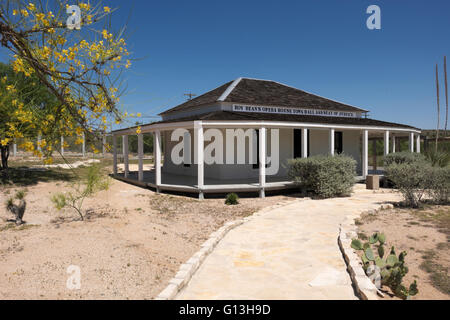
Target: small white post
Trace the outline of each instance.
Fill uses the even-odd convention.
[[[154,131],[154,149],[155,157],[154,155],[155,171],[155,181],[157,192],[159,192],[159,187],[161,184],[161,134],[159,130]]]
[[[368,130],[363,130],[362,145],[362,174],[364,179],[367,177],[368,173]]]
[[[335,146],[335,129],[331,128],[330,130],[329,128],[329,152],[331,156],[334,156]]]
[[[113,174],[116,175],[117,175],[117,140],[116,135],[114,135],[112,136],[113,144]]]
[[[61,136],[61,143],[60,141],[61,145],[61,155],[64,155],[64,138],[65,137]]]
[[[203,190],[204,186],[204,138],[202,122],[200,121],[195,121],[194,124],[194,128],[196,132],[195,136],[197,140],[195,142],[197,146],[196,150],[195,150],[197,154],[197,184],[199,191],[199,198],[200,200],[204,198]]]
[[[302,130],[301,137],[302,141],[301,146],[301,150],[302,158],[307,158],[308,154],[308,129],[304,128]]]
[[[414,134],[415,133],[411,132],[409,134],[409,148],[410,152],[414,152]]]
[[[394,134],[392,134],[392,153],[395,153],[396,151],[396,138]]]
[[[38,134],[37,143],[37,150],[40,151],[41,151],[41,134]]]
[[[143,181],[143,134],[141,133],[139,134],[138,135],[138,175],[138,179],[139,181]]]
[[[388,155],[389,153],[389,132],[388,130],[384,132],[384,156]]]
[[[420,134],[417,134],[416,141],[416,152],[419,153],[421,152],[420,145]]]
[[[129,160],[128,153],[129,155],[128,140],[128,135],[124,135],[122,136],[123,146],[123,151],[124,173],[124,177],[127,178],[129,174]]]
[[[264,198],[265,196],[265,190],[264,190],[266,182],[266,128],[262,126],[259,130],[259,180],[260,194],[260,198]]]
[[[104,158],[106,154],[106,134],[107,133],[103,134],[102,141],[102,154]]]
[[[17,153],[17,145],[15,142],[13,145],[13,156],[16,157]]]
[[[83,131],[82,136],[83,141],[82,144],[82,155],[84,159],[86,153],[85,150],[85,134]]]

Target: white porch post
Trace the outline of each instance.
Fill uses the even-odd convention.
[[[112,136],[113,144],[113,174],[116,175],[117,175],[117,140],[116,135],[114,135]]]
[[[409,148],[410,152],[414,152],[414,134],[415,133],[411,132],[409,134]]]
[[[195,137],[198,139],[195,142],[197,146],[196,150],[197,156],[197,184],[199,191],[199,198],[200,200],[204,198],[203,190],[204,186],[204,138],[202,122],[200,121],[195,121],[194,124],[194,128],[196,132]]]
[[[264,190],[266,182],[266,128],[262,126],[259,130],[259,180],[260,194],[260,198],[264,198],[265,196],[265,190]]]
[[[396,151],[396,138],[394,134],[392,134],[392,153],[395,153]]]
[[[85,157],[85,134],[83,131],[82,136],[83,141],[82,144],[82,156]]]
[[[129,174],[129,159],[128,155],[129,151],[128,144],[128,135],[123,135],[122,137],[123,147],[123,151],[124,173],[124,177],[127,178]]]
[[[15,157],[17,154],[17,145],[15,142],[13,145],[13,156]]]
[[[389,155],[389,132],[388,130],[384,132],[384,155],[385,157],[388,153]]]
[[[302,133],[301,140],[302,138],[301,148],[301,152],[302,158],[307,158],[308,144],[308,129],[304,128],[302,129]]]
[[[329,151],[330,155],[334,156],[335,142],[334,136],[335,134],[335,130],[336,129],[333,128],[329,129]]]
[[[143,134],[141,133],[139,134],[138,135],[138,175],[138,179],[139,181],[143,181]]]
[[[363,130],[362,145],[362,175],[364,179],[367,177],[368,173],[368,130]]]
[[[420,134],[417,134],[416,141],[416,152],[419,153],[421,152],[420,147]]]
[[[64,138],[62,135],[60,139],[60,145],[61,143],[60,149],[61,155],[64,155]]]
[[[159,194],[159,187],[161,184],[161,134],[159,130],[154,131],[154,151],[155,177],[156,190]]]

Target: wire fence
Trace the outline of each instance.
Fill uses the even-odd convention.
[[[113,136],[109,134],[100,139],[92,139],[86,138],[85,143],[77,143],[78,137],[74,136],[68,137],[63,137],[55,146],[54,156],[64,155],[66,157],[112,157],[113,149]],[[13,144],[10,144],[10,156],[15,157],[33,157],[33,153],[27,151],[24,147],[25,138],[17,138]],[[153,154],[153,134],[143,134],[143,147],[144,155]],[[137,155],[138,151],[138,139],[137,135],[130,135],[128,138],[128,147],[130,156]],[[123,141],[121,137],[117,137],[116,141],[117,153],[119,157],[123,154]],[[37,136],[35,139],[35,149],[39,150],[38,141],[41,140]],[[98,152],[94,152],[95,149]]]

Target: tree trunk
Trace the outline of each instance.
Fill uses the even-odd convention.
[[[0,170],[4,170],[8,168],[9,149],[9,148],[9,144],[5,146],[0,146],[1,159],[1,163]]]

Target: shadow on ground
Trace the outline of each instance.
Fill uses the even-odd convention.
[[[71,181],[76,177],[70,172],[63,172],[59,170],[55,170],[51,169],[47,170],[35,170],[34,168],[24,167],[13,167],[6,170],[0,171],[0,185],[13,185],[21,187],[30,186],[35,185],[40,182],[63,181]]]

